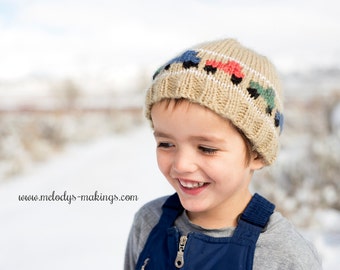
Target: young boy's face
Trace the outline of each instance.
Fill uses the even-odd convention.
[[[163,101],[152,106],[151,115],[154,128],[154,134],[157,144],[157,159],[160,170],[179,195],[182,205],[187,211],[192,222],[205,227],[221,227],[229,225],[234,225],[237,215],[243,211],[251,197],[248,187],[254,170],[263,167],[262,160],[253,155],[248,163],[246,159],[247,147],[241,135],[229,122],[210,110],[202,106],[184,101],[177,104],[173,101],[167,103]],[[233,224],[226,220],[226,218],[231,219]]]

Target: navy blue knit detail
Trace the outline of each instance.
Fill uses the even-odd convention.
[[[201,58],[197,57],[198,52],[192,50],[188,50],[181,55],[171,60],[164,65],[156,71],[154,75],[153,74],[153,78],[154,80],[163,69],[168,70],[173,63],[182,63],[184,69],[187,69],[193,67],[199,68],[198,67],[199,62],[200,64]]]
[[[278,111],[277,111],[275,115],[274,122],[274,123],[276,127],[280,127],[280,133],[281,133],[283,129],[284,119],[284,115]]]

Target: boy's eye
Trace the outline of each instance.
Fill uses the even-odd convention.
[[[218,150],[219,149],[213,148],[208,147],[200,146],[197,148],[202,152],[206,154],[215,154]]]
[[[166,149],[174,146],[173,145],[173,144],[165,142],[159,142],[157,147],[160,148],[166,148]]]

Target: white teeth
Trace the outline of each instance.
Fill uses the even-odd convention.
[[[179,180],[180,183],[183,187],[192,189],[200,187],[201,187],[205,184],[202,182],[190,182]]]

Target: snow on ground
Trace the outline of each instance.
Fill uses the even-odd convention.
[[[156,197],[173,192],[171,188],[163,178],[157,168],[154,152],[155,145],[150,129],[146,126],[133,132],[110,137],[102,138],[90,144],[71,146],[63,153],[44,164],[38,166],[25,175],[0,184],[0,269],[5,270],[30,269],[40,270],[69,269],[122,269],[127,237],[135,211],[144,203]],[[317,233],[323,229],[305,231],[304,234],[315,243],[324,261],[324,269],[336,269],[340,263],[340,234],[330,232]],[[27,202],[17,200],[19,195],[53,195],[66,195],[71,196],[94,195],[97,190],[97,195],[138,195],[138,201],[110,201],[110,196],[108,201],[81,201],[78,197],[72,201]],[[324,212],[319,215],[329,224],[340,221],[337,213]]]
[[[173,190],[160,175],[157,169],[153,150],[155,146],[151,132],[146,127],[136,133],[101,139],[89,145],[73,146],[60,156],[32,171],[28,174],[0,185],[0,269],[5,270],[30,269],[121,269],[123,261],[125,244],[134,213],[141,205],[152,198],[166,194]],[[41,194],[52,195],[53,190],[56,194],[63,195],[65,191],[70,195],[90,195],[96,192],[106,195],[138,195],[138,201],[109,203],[111,201],[83,202],[78,199],[70,204],[64,201],[44,202],[18,202],[18,195],[25,194]]]

